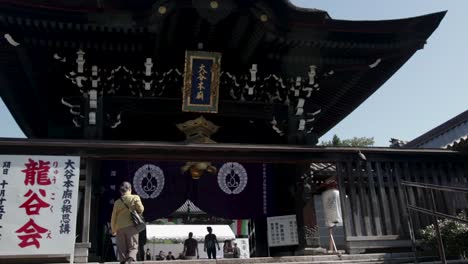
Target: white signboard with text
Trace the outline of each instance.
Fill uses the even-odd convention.
[[[285,215],[287,216],[268,217],[267,219],[268,237],[268,241],[269,247],[287,246],[294,245],[299,245],[298,238],[297,223],[296,219],[296,215]]]
[[[80,157],[42,156],[20,156],[10,155],[6,156],[0,155],[0,257],[5,256],[65,255],[73,255],[75,242],[76,225],[80,162]]]

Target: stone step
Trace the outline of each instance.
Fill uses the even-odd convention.
[[[302,256],[280,257],[259,258],[243,259],[226,259],[210,260],[206,259],[194,260],[159,261],[153,261],[137,262],[135,263],[156,264],[199,264],[203,263],[224,264],[252,264],[273,263],[296,264],[321,263],[325,264],[348,263],[398,263],[411,262],[414,256],[410,254],[361,254],[359,255],[343,255],[339,256],[335,255],[311,256]],[[120,264],[117,262],[108,262],[108,264]]]
[[[346,254],[340,256],[334,255],[308,256],[267,257],[265,258],[237,259],[226,259],[210,260],[206,259],[192,260],[158,261],[133,262],[136,264],[213,264],[258,264],[267,263],[302,264],[342,264],[363,263],[367,264],[388,263],[398,264],[409,263],[414,263],[414,253],[377,253],[375,254],[356,254],[352,255]],[[421,258],[419,263],[425,263],[429,264],[436,263],[440,263],[436,257],[427,257]],[[461,263],[468,264],[468,261],[458,260],[454,260],[447,263],[456,264]],[[106,264],[119,264],[119,262],[106,262]],[[97,262],[95,263],[88,263],[91,264],[98,264]]]
[[[323,260],[307,261],[277,262],[277,263],[300,264],[350,264],[354,263],[377,264],[395,264],[399,264],[414,263],[414,261],[407,258],[395,258],[393,259],[384,259],[386,260],[378,259],[365,259],[343,260]],[[222,264],[226,263],[224,259],[216,260],[212,260],[204,259],[202,260],[194,260],[158,261],[154,261],[134,262],[134,264],[180,264],[184,263],[189,264],[203,264],[207,263],[218,264]],[[455,264],[468,264],[468,260],[451,260],[446,263]],[[421,261],[418,263],[431,264],[437,264],[441,261]],[[245,259],[238,259],[230,263],[243,264]],[[104,264],[121,264],[118,262],[107,262]],[[99,263],[88,263],[91,264],[101,264]],[[271,263],[276,263],[274,262],[268,262]]]
[[[389,260],[379,260],[376,259],[372,260],[337,260],[333,261],[321,260],[317,261],[285,262],[281,263],[296,264],[349,264],[356,263],[375,264],[380,263],[378,264],[385,263],[408,263],[409,259],[402,259],[397,261]],[[154,261],[136,262],[133,263],[137,264],[169,264],[167,263],[176,264],[186,263],[191,264],[201,264],[210,263],[217,264],[226,263],[221,260],[216,261],[208,260],[185,260],[183,261]],[[236,261],[231,263],[241,264],[245,263],[242,258]],[[104,264],[120,264],[117,262],[107,262]],[[97,264],[99,263],[94,263]]]

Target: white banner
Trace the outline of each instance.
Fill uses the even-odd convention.
[[[284,216],[268,217],[267,219],[268,237],[268,241],[269,247],[287,246],[294,245],[299,245],[298,236],[297,223],[296,219],[296,215],[286,215]]]
[[[0,156],[0,256],[63,255],[72,255],[74,251],[76,226],[78,191],[80,168],[80,157],[42,156]]]

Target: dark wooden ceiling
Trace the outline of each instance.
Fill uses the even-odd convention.
[[[86,64],[102,67],[114,67],[121,65],[141,69],[146,57],[154,58],[155,68],[162,72],[172,69],[183,70],[185,50],[197,50],[203,43],[203,50],[222,52],[222,70],[240,76],[248,75],[251,64],[258,64],[260,74],[264,76],[274,74],[285,79],[307,76],[308,66],[317,65],[319,75],[333,71],[335,75],[320,81],[321,89],[309,100],[322,111],[314,126],[314,136],[321,136],[354,110],[398,70],[417,50],[421,49],[444,16],[444,12],[414,18],[386,21],[344,21],[331,19],[326,12],[318,10],[304,10],[293,7],[287,0],[271,1],[220,1],[217,9],[210,8],[210,1],[184,0],[162,1],[90,1],[86,0],[66,1],[0,1],[0,30],[2,34],[10,34],[20,45],[14,48],[3,38],[0,42],[0,94],[22,129],[28,137],[77,138],[83,137],[83,131],[73,126],[67,108],[60,102],[63,97],[80,97],[79,93],[62,74],[67,71],[52,58],[57,53],[72,63],[77,49],[86,51]],[[175,86],[172,93],[162,98],[104,98],[104,107],[126,107],[122,124],[118,129],[105,129],[103,137],[111,139],[180,141],[184,136],[175,129],[174,124],[193,118],[197,114],[187,114],[180,111],[180,90]],[[278,135],[270,128],[271,115],[287,115],[287,107],[262,103],[243,103],[224,100],[220,104],[221,114],[208,117],[223,127],[215,138],[221,142],[268,143],[286,143],[286,138]],[[376,68],[368,67],[378,59],[382,60]]]

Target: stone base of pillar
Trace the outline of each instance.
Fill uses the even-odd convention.
[[[327,254],[327,250],[325,248],[317,247],[315,248],[307,248],[296,251],[296,253],[294,253],[298,256],[317,255],[323,255]]]
[[[88,263],[89,249],[91,247],[91,243],[77,243],[75,244],[74,263]]]

